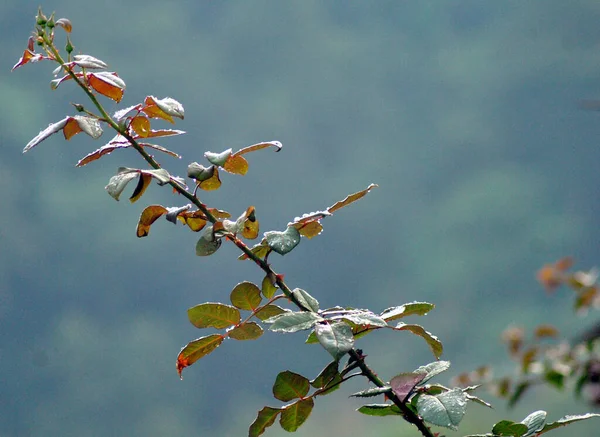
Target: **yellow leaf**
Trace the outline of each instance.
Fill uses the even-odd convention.
[[[132,203],[136,202],[143,194],[149,186],[152,179],[152,175],[145,173],[140,173],[140,178],[139,176],[138,184],[136,187],[129,200]]]
[[[227,160],[223,166],[223,169],[228,172],[233,174],[244,175],[248,172],[248,163],[244,157],[237,155],[230,155]]]
[[[141,137],[144,138],[148,137],[151,130],[151,125],[150,121],[147,117],[143,116],[135,116],[131,121],[130,127]]]
[[[63,129],[63,133],[66,140],[70,140],[73,136],[81,132],[82,132],[82,130],[75,118],[69,117],[69,118],[66,124]]]
[[[366,195],[372,189],[379,186],[376,184],[370,184],[366,189],[348,196],[344,199],[335,203],[335,204],[328,208],[327,211],[330,213],[332,213],[339,209],[340,209],[358,200]]]
[[[144,209],[139,219],[136,232],[137,237],[144,237],[148,235],[151,225],[159,218],[163,215],[167,213],[167,209],[160,205],[151,205]]]
[[[208,179],[202,181],[198,184],[201,189],[208,191],[217,190],[221,185],[221,183],[217,167],[216,168],[215,166],[213,175]]]
[[[310,239],[318,235],[322,232],[323,228],[321,224],[317,221],[313,221],[302,225],[301,227],[296,227],[301,235]]]

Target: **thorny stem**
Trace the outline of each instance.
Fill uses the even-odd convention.
[[[159,164],[132,136],[125,127],[121,127],[106,111],[95,95],[86,84],[84,80],[79,78],[70,68],[63,68],[85,93],[102,115],[102,120],[109,124],[114,130],[124,137],[152,168],[157,169],[162,168]],[[249,258],[253,261],[271,278],[275,278],[275,282],[289,300],[293,303],[302,311],[313,311],[304,306],[295,296],[281,275],[276,274],[269,264],[263,259],[254,254],[245,243],[234,235],[228,235],[229,239]],[[434,435],[419,416],[408,407],[391,391],[386,395],[402,412],[406,421],[415,425],[424,437],[434,437]],[[213,225],[217,220],[203,203],[195,196],[196,191],[192,194],[171,178],[169,184],[173,189],[193,203],[207,218]],[[364,376],[379,388],[387,385],[376,375],[364,361],[364,355],[360,354],[353,348],[347,354],[356,361]],[[60,65],[64,67],[65,62],[44,29],[42,37],[46,46]]]

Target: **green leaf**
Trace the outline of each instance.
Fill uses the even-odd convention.
[[[309,380],[303,376],[290,371],[283,371],[278,374],[273,387],[273,396],[279,400],[286,402],[294,399],[303,398],[308,393],[310,386]]]
[[[341,318],[349,321],[357,325],[363,326],[376,327],[384,327],[388,326],[386,321],[382,318],[380,316],[376,315],[370,311],[364,310],[355,310],[339,316],[332,317],[332,319],[336,319]]]
[[[160,185],[164,185],[170,182],[170,175],[167,171],[167,170],[160,168],[161,169],[145,170],[140,170],[142,173],[151,175],[152,177],[156,179],[158,184]]]
[[[270,304],[263,307],[258,311],[255,314],[257,318],[263,321],[275,316],[276,316],[289,311],[275,305]]]
[[[425,315],[435,307],[436,305],[425,302],[412,302],[400,306],[389,308],[385,310],[381,313],[381,317],[387,322],[411,315],[417,315],[421,316]]]
[[[600,414],[594,413],[589,413],[581,415],[568,415],[554,422],[544,425],[542,429],[537,434],[542,434],[546,432],[550,431],[559,427],[565,426],[578,421],[585,420],[596,417],[600,417]]]
[[[511,408],[515,406],[516,404],[531,386],[530,382],[525,381],[518,384],[514,392],[510,397],[508,401],[508,407]]]
[[[390,393],[392,390],[391,386],[386,386],[384,387],[375,387],[360,391],[349,396],[352,397],[372,397],[382,395],[386,393]]]
[[[258,413],[257,417],[254,421],[250,426],[249,431],[249,437],[257,437],[261,435],[265,432],[266,428],[270,427],[274,422],[278,414],[283,410],[266,406],[265,405]]]
[[[294,432],[304,423],[311,413],[314,406],[314,401],[311,397],[307,399],[300,400],[292,404],[286,405],[282,410],[280,420],[280,424],[283,429],[289,432]]]
[[[263,330],[260,325],[253,321],[249,321],[241,324],[228,331],[229,337],[238,340],[253,340],[258,338],[263,335]]]
[[[302,311],[304,312],[287,312],[264,321],[271,324],[270,331],[279,332],[291,333],[312,328],[314,324],[325,319],[315,313]]]
[[[314,329],[309,335],[305,341],[306,344],[315,344],[319,343],[319,341],[314,331]]]
[[[325,387],[335,376],[339,374],[338,368],[339,362],[334,360],[327,365],[319,374],[314,380],[310,381],[310,383],[314,388],[319,389]]]
[[[315,333],[320,343],[332,356],[335,360],[339,360],[342,356],[352,349],[354,342],[354,338],[350,326],[343,322],[334,322],[324,321],[315,325]]]
[[[205,158],[212,164],[222,167],[225,163],[232,153],[232,149],[230,148],[220,153],[216,153],[208,151],[204,153]]]
[[[560,390],[564,388],[564,385],[565,375],[552,369],[550,369],[545,373],[544,378],[548,383],[554,386]]]
[[[396,376],[390,380],[390,385],[393,391],[400,400],[404,402],[417,384],[419,384],[426,377],[426,373],[419,373],[413,372],[411,373],[402,373]]]
[[[342,379],[342,375],[338,373],[334,376],[332,380],[329,381],[323,389],[315,393],[316,395],[321,396],[327,395],[337,390],[341,387]]]
[[[215,237],[212,224],[205,227],[205,228],[201,236],[197,242],[195,250],[197,256],[208,256],[213,254],[218,250],[222,243],[220,238]]]
[[[187,344],[180,352],[177,358],[177,370],[180,377],[183,369],[191,365],[201,358],[209,354],[223,343],[224,337],[218,334],[213,334],[211,335],[199,338]]]
[[[193,162],[188,165],[187,172],[187,176],[198,181],[202,181],[207,180],[213,177],[215,171],[215,167],[216,166],[212,165],[208,168],[203,166],[196,162]]]
[[[457,388],[440,394],[436,396],[432,396],[425,394],[421,395],[417,402],[417,406],[418,414],[426,421],[434,425],[446,427],[450,429],[456,430],[466,411],[467,402],[466,397],[460,388]]]
[[[403,415],[399,409],[396,405],[390,404],[368,404],[360,407],[356,410],[363,414],[371,416],[378,416],[380,417],[394,415],[394,416]]]
[[[402,331],[405,330],[409,331],[421,337],[426,341],[430,348],[436,359],[439,359],[443,352],[443,346],[437,337],[425,330],[422,326],[414,324],[406,324],[401,322],[393,329]]]
[[[423,379],[420,384],[422,385],[437,375],[449,369],[451,364],[449,361],[436,361],[420,367],[413,372],[416,373],[423,373],[427,376]]]
[[[269,247],[274,251],[282,255],[284,255],[292,250],[299,244],[301,237],[299,232],[296,228],[289,226],[284,232],[274,231],[265,232],[264,236]]]
[[[269,276],[270,275],[265,275],[262,282],[261,286],[261,290],[265,298],[269,299],[275,295],[277,288]]]
[[[521,423],[527,426],[527,432],[522,437],[528,437],[533,435],[540,431],[544,427],[546,420],[547,413],[542,410],[534,412],[527,416]]]
[[[503,436],[520,437],[524,435],[527,431],[527,426],[521,423],[516,423],[508,420],[504,420],[495,424],[492,429],[492,435]]]
[[[245,310],[255,310],[260,304],[262,300],[260,289],[253,283],[244,281],[235,286],[230,295],[230,300],[235,307]]]
[[[319,304],[318,300],[313,297],[306,291],[299,288],[295,288],[292,292],[292,294],[304,307],[313,311],[314,312],[318,312],[319,308]]]
[[[218,329],[222,329],[239,323],[241,319],[240,311],[237,308],[227,305],[219,303],[203,303],[190,308],[187,311],[190,322],[197,328],[203,328],[212,327]]]

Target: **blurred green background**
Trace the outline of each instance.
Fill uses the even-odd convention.
[[[262,151],[249,155],[250,171],[245,178],[225,174],[220,191],[203,194],[204,202],[237,215],[254,204],[263,230],[282,229],[293,217],[323,208],[373,182],[381,186],[362,201],[323,221],[325,232],[285,257],[271,256],[276,270],[284,273],[290,285],[308,290],[325,306],[346,305],[377,310],[418,299],[433,302],[437,309],[420,321],[444,342],[453,371],[440,379],[492,362],[500,374],[512,371],[498,335],[509,323],[530,327],[550,321],[570,336],[595,320],[572,317],[568,291],[547,298],[534,278],[541,264],[572,254],[584,270],[598,264],[599,115],[577,109],[578,100],[600,97],[600,3],[594,0],[528,2],[436,1],[123,1],[89,2],[58,0],[41,6],[73,21],[75,50],[105,60],[128,84],[122,105],[106,103],[111,111],[139,102],[147,95],[174,97],[185,105],[186,119],[175,126],[189,133],[160,143],[184,155],[182,161],[159,156],[169,172],[184,175],[188,162],[203,160],[203,152],[237,148],[269,139],[283,142],[283,152]],[[176,378],[175,358],[181,346],[202,334],[187,322],[186,308],[205,301],[226,301],[230,290],[243,279],[260,283],[262,273],[251,263],[237,261],[238,252],[229,244],[206,260],[193,255],[197,235],[161,220],[146,239],[135,238],[137,216],[146,204],[182,205],[183,200],[153,185],[137,205],[112,200],[103,189],[118,166],[142,166],[134,151],[119,151],[80,170],[73,167],[78,159],[112,138],[108,133],[97,142],[81,135],[66,143],[58,134],[24,156],[21,148],[46,125],[74,112],[69,102],[87,103],[70,82],[51,93],[52,65],[42,62],[8,73],[25,48],[39,3],[25,0],[0,2],[3,64],[0,82],[0,259],[0,436],[242,436],[262,405],[277,405],[270,388],[278,371],[287,369],[313,377],[330,361],[327,353],[317,346],[303,346],[304,335],[267,335],[255,342],[229,342]],[[357,378],[335,394],[322,399],[297,436],[416,435],[416,430],[397,419],[376,420],[353,412],[361,403],[346,396],[366,386]],[[531,392],[515,410],[506,412],[501,401],[480,393],[497,407],[493,412],[471,405],[458,435],[487,431],[499,419],[520,420],[536,408],[548,410],[550,420],[591,409],[566,393],[543,389]],[[385,379],[433,360],[424,342],[405,333],[376,333],[360,341],[374,369]],[[557,431],[555,435],[593,435],[599,423],[591,421]],[[276,425],[266,435],[288,435]]]

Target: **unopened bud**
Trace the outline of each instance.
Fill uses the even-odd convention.
[[[38,13],[36,17],[36,24],[40,26],[45,26],[47,22],[47,18],[43,13],[40,6],[39,10],[38,8]]]

